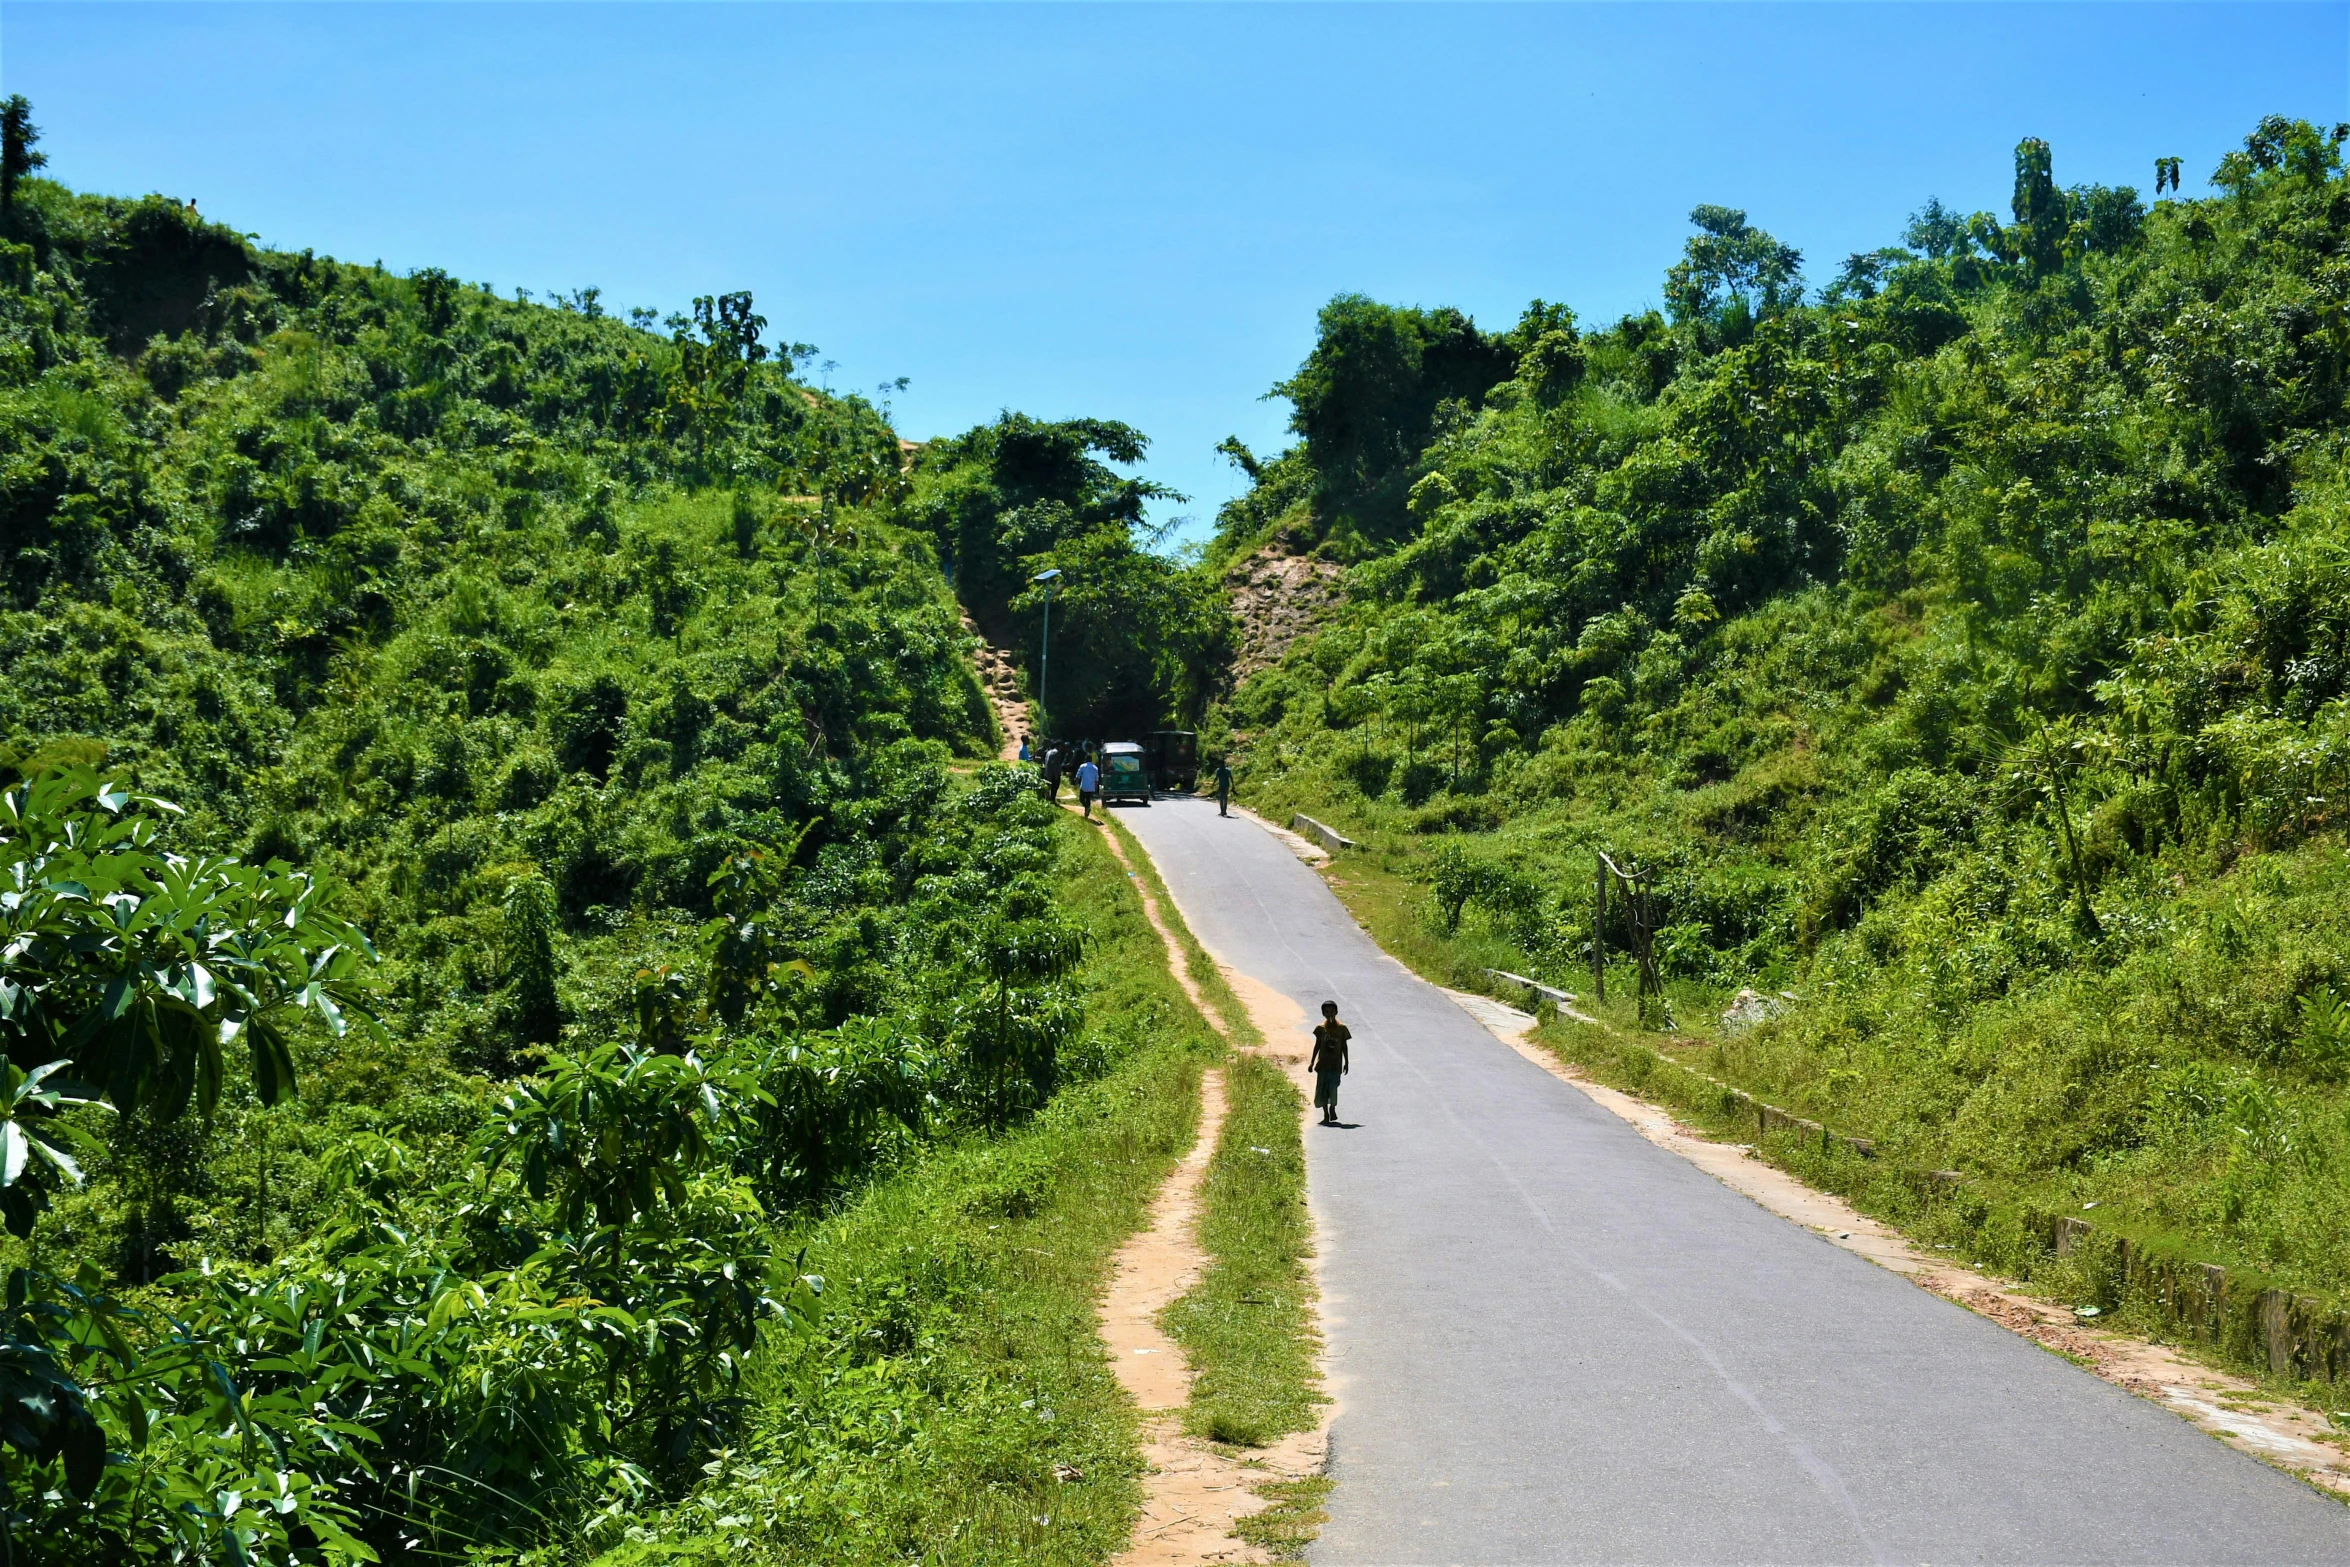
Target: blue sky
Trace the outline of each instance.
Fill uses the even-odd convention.
[[[1310,347],[1315,310],[1338,291],[1462,309],[1498,329],[1538,294],[1600,323],[1654,301],[1696,202],[1732,204],[1805,253],[1815,284],[1848,252],[1890,242],[1924,197],[2004,212],[2019,137],[2050,140],[2059,181],[2149,184],[2153,157],[2184,157],[2190,191],[2263,112],[2350,120],[2350,5],[1042,5],[53,5],[0,3],[0,89],[32,97],[55,175],[85,190],[179,195],[271,243],[545,291],[595,284],[609,305],[679,308],[694,294],[752,288],[775,336],[820,344],[842,390],[910,377],[893,410],[907,435],[950,434],[1006,409],[1125,419],[1154,440],[1149,473],[1189,493],[1194,535],[1238,482],[1212,446],[1232,432],[1263,452],[1283,445],[1286,404],[1262,399]]]

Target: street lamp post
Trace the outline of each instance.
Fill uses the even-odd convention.
[[[1045,593],[1042,630],[1040,642],[1040,670],[1038,704],[1039,716],[1049,724],[1047,703],[1049,692],[1049,648],[1050,614],[1052,598],[1062,574],[1059,568],[1051,568],[1031,578],[1032,584],[1041,585]]]

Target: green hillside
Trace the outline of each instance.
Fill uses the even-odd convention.
[[[1135,1495],[1129,1414],[1085,1333],[1101,1271],[1189,1130],[1202,1027],[1186,1023],[1139,909],[1093,845],[1003,768],[941,560],[935,490],[874,406],[804,385],[747,294],[714,294],[669,320],[463,281],[260,248],[177,199],[91,197],[34,177],[29,116],[9,103],[0,238],[0,1101],[0,1562],[583,1559],[678,1540],[775,1561],[901,1560],[910,1541],[957,1540],[966,1560],[1096,1561],[1124,1538]],[[1084,515],[1085,550],[1155,592],[1173,578],[1112,515]],[[1012,531],[966,494],[957,516],[991,541]],[[1062,1263],[1035,1269],[1035,1228],[1052,1226]]]
[[[1730,1081],[1875,1142],[1886,1165],[1963,1172],[1973,1191],[2071,1213],[2302,1288],[2350,1295],[2350,934],[2344,800],[2350,789],[2350,193],[2336,129],[2270,118],[2216,169],[2209,199],[2059,185],[2045,144],[2018,147],[2011,213],[1961,215],[1928,201],[1894,245],[1850,258],[1807,293],[1796,254],[1735,211],[1703,206],[1657,312],[1590,329],[1540,301],[1498,336],[1453,313],[1335,299],[1288,396],[1299,444],[1270,462],[1222,517],[1218,561],[1269,544],[1348,562],[1349,601],[1322,633],[1235,693],[1218,715],[1257,800],[1326,817],[1371,845],[1367,862],[1416,884],[1391,935],[1465,983],[1490,963],[1587,990],[1596,847],[1650,869],[1676,1050]],[[1717,1027],[1722,1005],[1741,986],[1798,998],[1757,1029]]]

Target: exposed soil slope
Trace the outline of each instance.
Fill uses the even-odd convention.
[[[1259,670],[1274,664],[1339,600],[1341,567],[1331,560],[1288,554],[1279,544],[1271,544],[1244,558],[1225,576],[1231,608],[1241,627],[1241,640],[1231,673],[1240,682]]]

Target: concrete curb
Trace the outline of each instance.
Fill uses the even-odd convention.
[[[1342,849],[1350,849],[1357,846],[1354,840],[1348,839],[1329,826],[1301,813],[1293,813],[1290,824],[1291,830],[1317,839],[1327,851],[1334,854]]]

